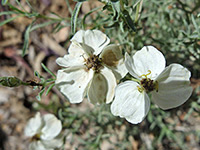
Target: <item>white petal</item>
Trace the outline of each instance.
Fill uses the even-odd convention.
[[[106,46],[103,50],[100,56],[100,58],[102,58],[103,63],[111,69],[112,69],[112,70],[115,75],[117,79],[120,79],[124,77],[128,72],[128,71],[125,66],[124,61],[123,54],[122,56],[122,51],[120,49],[118,45],[112,44],[113,45]]]
[[[87,57],[88,56],[87,53],[86,54],[83,48],[80,43],[79,43],[76,41],[72,41],[72,43],[70,45],[68,50],[69,54],[75,57],[81,57],[79,56]]]
[[[79,43],[83,43],[83,39],[86,31],[84,30],[80,30],[76,32],[72,38],[71,41],[77,41]]]
[[[144,74],[148,74],[148,70],[152,71],[151,72],[151,73],[148,77],[152,79],[154,79],[164,70],[166,62],[165,63],[165,59],[162,53],[155,48],[156,47],[150,46],[146,46],[141,49],[141,50],[136,52],[131,59],[128,57],[126,58],[125,63],[128,70],[131,75],[138,78],[140,76]],[[127,63],[126,61],[127,59]]]
[[[93,76],[93,70],[91,69],[88,71],[85,70],[85,68],[81,69],[79,68],[75,68],[73,71],[72,69],[66,70],[68,69],[63,70],[59,70],[57,74],[56,84],[60,90],[67,98],[70,102],[71,103],[81,103],[85,96],[85,91],[87,87],[88,83],[89,83]]]
[[[29,148],[29,150],[54,150],[52,149],[46,148],[41,141],[32,141],[34,142],[30,143]]]
[[[53,114],[47,114],[43,116],[44,124],[44,126],[41,131],[41,137],[39,137],[43,140],[51,140],[57,136],[61,131],[62,130],[62,126],[61,121],[56,118]]]
[[[56,63],[61,66],[64,67],[71,68],[69,67],[74,67],[83,66],[85,62],[84,62],[85,60],[82,55],[75,57],[71,55],[65,55],[64,57],[60,57],[56,59]]]
[[[34,118],[31,118],[28,122],[25,128],[25,132],[24,130],[26,136],[27,136],[31,137],[40,132],[40,130],[43,124],[41,116],[39,112],[38,111]]]
[[[160,108],[165,109],[169,109],[177,107],[181,105],[186,102],[191,95],[192,93],[192,88],[190,85],[190,81],[189,81],[191,74],[187,69],[182,66],[178,64],[171,64],[170,66],[166,67],[166,69],[158,76],[156,80],[158,81],[158,92],[154,91],[152,94],[152,99]]]
[[[125,76],[128,72],[128,71],[125,65],[124,60],[125,59],[121,59],[118,64],[116,68],[111,68],[113,72],[118,80],[122,79],[124,76],[125,78]]]
[[[133,58],[128,55],[130,54],[126,53],[125,54],[125,65],[128,71],[133,77],[138,78],[139,78],[140,75],[137,74],[134,62],[133,63]]]
[[[94,54],[95,50],[90,46],[84,43],[80,43],[81,46],[87,55],[88,57]]]
[[[141,93],[139,92],[137,86],[139,86],[139,84],[133,81],[126,81],[126,82],[119,84],[116,89],[115,93],[115,97],[113,102],[111,105],[111,110],[112,114],[116,116],[125,117],[127,120],[128,121],[134,124],[136,124],[142,121],[148,112],[149,110],[150,105],[150,101],[148,97],[145,92]]]
[[[89,30],[83,31],[85,30],[81,30],[79,31],[75,34],[71,40],[71,41],[75,41],[74,40],[78,42],[79,43],[83,43],[91,47],[95,50],[94,54],[97,55],[101,52],[104,47],[110,42],[110,40],[105,34],[98,30]]]
[[[86,55],[86,57],[87,57],[91,56],[94,52],[95,50],[91,47],[84,43],[79,43],[75,40],[72,40],[72,46],[75,45],[76,45],[76,48],[77,46],[79,50],[79,54],[83,55],[82,56]],[[73,53],[78,50],[74,49],[71,49],[71,47],[70,47],[70,51],[69,51],[71,55],[74,54],[72,55],[77,56],[77,54]]]
[[[179,64],[174,64],[176,63],[172,64],[165,68],[163,71],[156,79],[158,82],[163,82],[176,81],[178,80],[183,81],[187,80],[185,81],[190,81],[191,74],[190,71],[181,65]]]
[[[93,78],[89,86],[88,93],[88,98],[91,103],[96,104],[105,103],[103,102],[109,103],[111,102],[114,96],[114,92],[116,85],[116,80],[114,75],[111,70],[107,69],[109,68],[104,67],[104,69],[102,69],[100,73],[95,73]]]
[[[104,76],[106,79],[108,86],[108,91],[106,97],[106,103],[110,103],[113,99],[115,93],[115,89],[117,85],[116,79],[114,75],[111,70],[106,67],[103,67],[105,68],[101,70],[101,74],[104,75]]]
[[[145,92],[143,99],[142,99],[140,104],[140,108],[135,111],[135,113],[130,116],[126,117],[126,120],[131,123],[133,124],[137,124],[143,121],[147,114],[148,114],[150,107],[150,100],[147,94]]]
[[[63,135],[59,135],[59,136],[51,140],[43,140],[42,142],[45,147],[52,148],[52,149],[59,148],[64,144],[63,139],[64,141],[64,136]]]

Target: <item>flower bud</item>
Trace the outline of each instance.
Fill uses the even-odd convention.
[[[0,85],[10,87],[16,87],[22,85],[22,81],[16,77],[0,77]]]

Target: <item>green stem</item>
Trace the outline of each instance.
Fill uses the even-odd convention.
[[[143,2],[143,0],[141,0],[137,6],[136,9],[135,21],[133,22],[137,23],[139,19],[141,13]]]
[[[56,18],[50,17],[43,15],[40,14],[36,17],[39,18],[48,19],[58,21],[62,21],[64,19],[60,18]]]
[[[23,82],[22,80],[21,85],[28,86],[43,86],[43,84],[34,82],[35,81],[31,81]]]
[[[125,10],[123,0],[120,0],[120,7],[121,11]]]
[[[51,84],[54,84],[55,82],[56,81],[48,82],[41,83],[37,83],[34,81],[29,81],[25,82],[21,81],[21,85],[28,86],[40,86],[45,87]]]
[[[138,79],[136,79],[132,77],[125,77],[125,80],[131,80],[139,83],[141,81]]]
[[[139,83],[141,81],[139,79],[131,78],[131,80]]]
[[[55,81],[51,81],[53,82],[44,83],[45,88],[47,86],[55,83]]]

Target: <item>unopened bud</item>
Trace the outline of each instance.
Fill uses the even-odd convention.
[[[21,80],[16,77],[0,77],[0,85],[10,87],[16,87],[22,85],[23,83]]]

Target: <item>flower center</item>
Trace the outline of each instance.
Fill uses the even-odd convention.
[[[39,132],[38,134],[34,135],[31,140],[33,141],[37,141],[41,139],[40,138],[41,134]]]
[[[146,77],[152,73],[150,72],[152,71],[148,70],[149,73],[148,74],[144,74],[139,77],[145,76],[144,77],[146,78],[143,78],[140,82],[140,86],[137,87],[139,92],[143,92],[145,90],[147,93],[152,91],[155,90],[158,92],[158,82],[150,79],[151,78]]]
[[[86,65],[88,72],[91,68],[92,69],[96,72],[100,72],[100,70],[103,66],[102,67],[102,62],[101,58],[97,57],[99,56],[94,55],[90,56],[87,60],[84,61],[86,61],[85,65]]]

